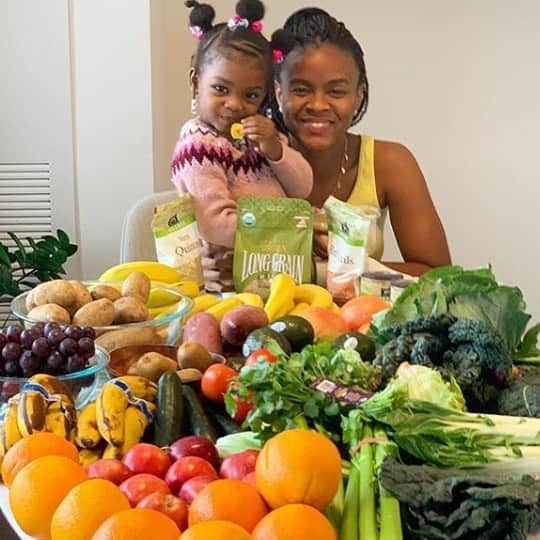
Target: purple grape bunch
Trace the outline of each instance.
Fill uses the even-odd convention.
[[[93,328],[74,325],[63,325],[50,322],[45,324],[37,323],[31,327],[26,329],[18,325],[9,325],[0,332],[0,376],[10,376],[29,377],[37,373],[47,373],[55,375],[77,372],[88,366],[88,361],[95,353],[95,332]]]

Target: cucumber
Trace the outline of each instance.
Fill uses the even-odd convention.
[[[192,433],[198,436],[204,437],[215,443],[218,437],[216,430],[206,414],[202,405],[201,401],[192,387],[188,385],[183,385],[183,392],[186,402],[187,414]]]
[[[184,409],[184,398],[182,384],[176,372],[170,371],[164,373],[159,379],[158,383],[157,404],[157,409],[154,421],[154,434],[153,439],[155,444],[160,447],[167,447],[183,435]]]
[[[289,342],[294,352],[300,352],[305,346],[313,344],[314,340],[314,331],[312,326],[309,321],[301,317],[293,315],[286,315],[272,322],[268,327],[284,336]]]
[[[228,435],[239,432],[243,431],[239,425],[224,411],[214,405],[209,403],[205,403],[205,408],[208,414],[212,420],[214,424],[218,429],[222,435]]]

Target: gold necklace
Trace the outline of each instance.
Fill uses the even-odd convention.
[[[348,155],[348,139],[346,134],[345,141],[344,151],[341,163],[340,171],[341,175],[338,175],[336,186],[337,186],[337,190],[340,191],[341,189],[341,179],[345,174],[346,173],[349,156]]]

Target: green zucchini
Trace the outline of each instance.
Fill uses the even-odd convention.
[[[167,447],[183,435],[184,411],[184,398],[182,384],[176,372],[170,371],[164,373],[159,379],[158,383],[157,404],[157,409],[154,421],[154,443],[160,447]]]
[[[187,414],[192,433],[195,435],[205,437],[215,444],[217,437],[217,433],[215,428],[209,419],[202,405],[201,401],[192,387],[188,385],[183,385],[183,391],[186,402]]]
[[[214,424],[218,429],[222,435],[229,435],[235,433],[241,432],[242,430],[239,424],[229,417],[227,413],[218,407],[212,404],[206,403],[204,405],[207,412]]]

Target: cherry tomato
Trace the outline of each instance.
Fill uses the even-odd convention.
[[[263,348],[253,352],[247,359],[244,366],[253,366],[257,364],[259,360],[269,363],[274,363],[278,361],[278,358],[268,350]]]
[[[228,388],[229,383],[238,373],[232,368],[223,364],[216,363],[208,367],[204,373],[201,380],[201,390],[205,397],[212,401],[223,403],[223,397]]]
[[[253,402],[249,401],[245,401],[239,398],[235,395],[233,398],[235,402],[236,406],[236,411],[233,418],[237,423],[241,425],[245,420],[248,414],[254,406]]]

